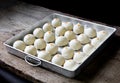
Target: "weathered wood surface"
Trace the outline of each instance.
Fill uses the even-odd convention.
[[[0,12],[0,66],[6,68],[20,76],[21,76],[33,82],[38,82],[57,83],[119,83],[120,81],[120,28],[117,28],[117,33],[116,31],[115,36],[113,39],[109,44],[110,45],[105,47],[105,48],[99,56],[95,58],[95,60],[91,62],[88,66],[84,71],[80,73],[80,75],[72,79],[68,78],[63,76],[47,70],[43,68],[37,67],[33,67],[29,65],[23,60],[8,53],[7,53],[6,49],[3,44],[5,41],[21,31],[28,28],[35,23],[40,20],[44,17],[52,13],[56,12],[57,11],[50,10],[39,6],[35,6],[28,4],[22,3],[18,3],[18,4],[10,8],[2,10],[4,9],[1,9]]]

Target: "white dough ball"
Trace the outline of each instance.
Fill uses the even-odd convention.
[[[73,71],[78,68],[79,64],[77,64],[74,60],[70,59],[71,60],[66,60],[63,66],[65,69]]]
[[[83,26],[79,23],[75,25],[74,24],[73,31],[75,34],[80,34],[84,32],[84,26]]]
[[[57,27],[61,25],[61,20],[58,18],[54,18],[51,23],[54,27]]]
[[[99,38],[95,37],[97,38],[95,38],[91,40],[91,44],[94,46],[98,46],[101,42]]]
[[[64,46],[68,44],[68,42],[67,38],[63,36],[60,36],[56,38],[55,44],[58,46]]]
[[[47,42],[54,42],[55,38],[55,34],[53,32],[49,31],[47,31],[44,35],[44,40]]]
[[[86,54],[82,52],[76,52],[74,55],[73,60],[77,63],[81,63],[85,61],[88,56]]]
[[[46,51],[50,53],[51,54],[56,54],[58,50],[58,46],[53,43],[49,43],[48,45],[47,43],[46,50]]]
[[[84,34],[80,34],[77,39],[83,44],[86,44],[90,42],[90,40],[88,36]]]
[[[23,41],[24,39],[24,42],[28,45],[32,45],[33,44],[35,40],[35,36],[31,34],[27,34],[26,36],[25,34]]]
[[[66,29],[62,26],[58,26],[57,28],[56,26],[55,33],[57,36],[63,36],[66,31]]]
[[[50,61],[52,57],[48,52],[44,51],[40,51],[38,54],[38,58],[43,59],[49,61]]]
[[[44,32],[41,28],[37,28],[33,31],[33,35],[38,38],[42,38],[44,34]]]
[[[102,31],[97,32],[97,37],[101,40],[107,37],[108,33],[106,31],[102,30]]]
[[[23,51],[24,50],[26,46],[24,42],[22,40],[18,40],[13,43],[13,47],[17,48],[18,49]]]
[[[96,37],[96,30],[93,28],[88,28],[84,30],[84,32],[87,36],[91,38]]]
[[[41,39],[36,39],[34,43],[35,48],[38,49],[42,50],[43,49],[46,47],[46,43],[45,40]]]
[[[81,41],[76,40],[78,39],[74,39],[72,40],[71,40],[69,44],[72,49],[75,50],[79,50],[82,46],[80,42]]]
[[[94,49],[93,45],[89,44],[87,44],[83,46],[83,52],[89,55],[90,54],[94,51]]]
[[[68,40],[71,40],[76,38],[76,36],[74,32],[72,31],[66,31],[64,35]]]
[[[37,54],[37,50],[36,49],[33,45],[29,45],[28,47],[27,45],[24,51],[24,52],[32,55],[36,55]]]
[[[57,54],[52,58],[52,63],[62,66],[63,65],[65,61],[64,57],[61,56],[63,55]]]
[[[71,59],[72,58],[74,54],[74,50],[69,47],[64,47],[62,50],[62,56],[66,59]]]
[[[51,31],[53,30],[53,26],[49,23],[45,23],[43,26],[43,28],[44,32]]]
[[[63,25],[66,29],[67,30],[73,30],[73,23],[69,22],[63,22],[62,27]]]

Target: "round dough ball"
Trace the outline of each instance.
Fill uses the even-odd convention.
[[[56,54],[58,50],[58,46],[57,46],[53,43],[49,43],[48,45],[47,43],[46,50],[46,51],[50,53],[51,54]]]
[[[63,25],[66,29],[67,30],[72,30],[73,28],[73,23],[69,22],[63,22],[62,27]]]
[[[55,38],[55,34],[53,32],[49,31],[47,31],[44,35],[44,40],[47,42],[54,42]]]
[[[24,39],[24,42],[28,45],[32,45],[33,44],[35,40],[35,36],[31,34],[27,34],[26,36],[25,34],[23,41]]]
[[[41,39],[36,39],[34,43],[35,48],[38,49],[42,50],[43,49],[46,47],[46,43],[45,40]]]
[[[101,40],[107,37],[108,33],[106,31],[102,30],[103,31],[100,31],[97,33],[97,37]]]
[[[57,54],[52,58],[52,63],[62,66],[63,65],[65,61],[64,57],[61,56],[63,55]]]
[[[36,55],[37,54],[37,50],[36,49],[33,45],[29,45],[28,47],[27,45],[24,51],[24,52],[32,55]]]
[[[81,63],[85,61],[88,56],[86,54],[82,52],[76,52],[74,55],[73,60],[77,63]]]
[[[83,44],[86,44],[90,42],[90,40],[88,36],[84,34],[80,34],[77,39]]]
[[[37,28],[33,31],[33,35],[38,38],[42,38],[44,34],[44,32],[41,28]]]
[[[53,26],[49,23],[45,23],[43,26],[43,28],[44,32],[51,31],[53,30]]]
[[[38,54],[38,58],[43,59],[49,61],[50,61],[52,57],[48,52],[44,51],[40,51]]]
[[[76,40],[78,39],[75,39],[71,40],[69,44],[72,49],[74,50],[78,50],[82,47],[80,41]]]
[[[83,46],[83,52],[89,55],[93,52],[94,48],[93,45],[89,44],[87,44]]]
[[[75,33],[72,31],[66,31],[64,36],[69,40],[75,39],[76,37]]]
[[[75,25],[74,24],[73,31],[75,34],[80,34],[84,32],[84,26],[83,26],[79,23]]]
[[[18,40],[13,43],[13,47],[17,48],[18,49],[23,51],[24,50],[26,46],[24,42],[22,40]]]
[[[91,38],[96,37],[96,30],[93,28],[88,28],[84,30],[84,32],[87,36]]]
[[[53,19],[51,24],[55,27],[57,27],[61,25],[61,20],[59,18],[55,18]]]
[[[95,37],[97,38],[95,38],[91,40],[91,44],[94,46],[98,46],[100,43],[101,42],[99,38]]]
[[[71,60],[66,60],[63,66],[65,69],[73,71],[78,68],[79,64],[77,64],[74,60],[70,59]]]
[[[55,34],[58,36],[63,36],[66,31],[66,29],[62,26],[58,26],[55,30]]]
[[[71,59],[72,58],[74,54],[74,50],[73,50],[69,47],[64,47],[62,50],[62,56],[66,59]]]
[[[68,42],[67,38],[63,36],[60,36],[56,38],[55,44],[58,46],[64,46],[68,44]]]

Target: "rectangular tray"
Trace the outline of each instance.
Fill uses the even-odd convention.
[[[38,65],[34,65],[32,66],[37,66],[39,65],[45,68],[53,71],[68,77],[72,78],[79,74],[83,67],[84,67],[92,60],[94,56],[96,56],[108,40],[108,38],[109,40],[111,36],[115,33],[116,29],[112,27],[107,26],[102,24],[100,24],[93,22],[88,21],[80,19],[79,19],[72,17],[60,14],[54,13],[50,15],[41,20],[37,23],[30,27],[29,29],[25,30],[18,34],[7,40],[4,44],[5,45],[8,52],[23,59],[30,64],[29,62],[31,62],[35,64],[39,64]],[[86,25],[90,27],[97,27],[95,28],[99,30],[97,31],[102,30],[107,30],[105,31],[109,32],[109,34],[106,39],[102,42],[96,50],[90,55],[89,56],[85,61],[81,64],[80,65],[77,69],[73,71],[67,70],[61,67],[51,63],[51,62],[45,60],[39,59],[36,57],[29,54],[23,52],[19,50],[12,47],[12,45],[16,40],[21,39],[27,34],[29,33],[33,33],[32,32],[36,27],[41,26],[42,26],[44,23],[49,22],[54,18],[59,18],[63,21],[67,21],[75,23],[79,23],[78,22],[82,24],[82,25]]]

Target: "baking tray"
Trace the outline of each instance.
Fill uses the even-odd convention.
[[[43,67],[47,69],[58,73],[68,77],[72,78],[79,74],[84,67],[92,60],[94,56],[98,56],[97,55],[104,46],[105,44],[111,37],[115,33],[116,29],[112,27],[97,23],[88,21],[86,20],[79,19],[74,17],[69,16],[55,13],[54,13],[50,15],[45,17],[45,18],[41,20],[37,23],[32,26],[28,29],[25,30],[18,34],[7,40],[4,44],[5,45],[8,52],[23,59],[29,64],[33,66],[38,66]],[[102,43],[98,46],[96,50],[91,53],[84,62],[80,64],[78,68],[73,71],[65,69],[63,67],[53,64],[50,62],[42,59],[38,59],[38,58],[32,55],[25,53],[22,51],[18,49],[14,49],[16,48],[12,47],[13,43],[17,40],[21,40],[20,39],[22,40],[25,35],[29,33],[32,33],[35,28],[43,25],[44,23],[49,22],[53,19],[55,18],[59,18],[63,21],[67,21],[66,22],[68,21],[73,23],[74,24],[78,23],[78,22],[85,26],[86,26],[86,25],[90,27],[94,27],[98,30],[96,31],[105,30],[108,32],[108,35],[104,41],[102,41]]]

